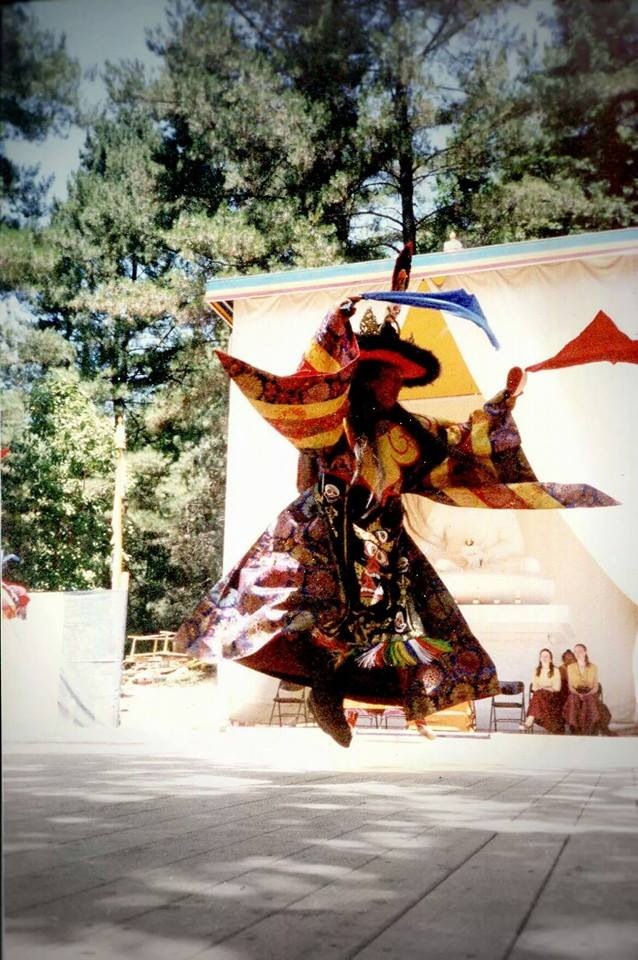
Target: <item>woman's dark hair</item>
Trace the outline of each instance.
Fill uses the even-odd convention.
[[[547,648],[543,648],[539,653],[539,661],[535,673],[537,677],[540,675],[542,667],[540,656],[543,652],[548,652],[550,659],[550,663],[548,673],[549,677],[553,676],[554,672],[553,653]]]

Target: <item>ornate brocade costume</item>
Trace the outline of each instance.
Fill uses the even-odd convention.
[[[354,427],[347,394],[360,354],[347,311],[340,308],[327,316],[295,375],[279,378],[223,354],[220,361],[257,410],[300,450],[299,494],[181,626],[178,635],[188,652],[206,658],[219,645],[224,656],[272,676],[310,685],[317,652],[329,658],[345,697],[405,707],[407,719],[417,719],[460,702],[489,696],[499,691],[494,665],[471,632],[448,590],[404,529],[401,495],[412,492],[449,505],[526,509],[607,505],[615,502],[590,486],[539,484],[525,458],[511,413],[513,401],[505,390],[460,425],[410,415],[398,404],[376,418],[373,433],[363,438]]]

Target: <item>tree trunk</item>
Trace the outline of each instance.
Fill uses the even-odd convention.
[[[399,181],[399,187],[401,200],[402,232],[404,244],[408,242],[416,243],[416,221],[414,207],[414,161],[411,129],[409,121],[408,100],[408,92],[406,86],[399,80],[394,87],[394,107],[398,149]]]

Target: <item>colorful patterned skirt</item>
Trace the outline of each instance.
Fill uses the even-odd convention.
[[[403,706],[408,720],[420,719],[456,704],[498,694],[495,666],[474,636],[440,578],[404,530],[400,497],[370,511],[368,491],[354,490],[335,478],[325,478],[314,488],[303,493],[283,511],[232,570],[211,591],[179,629],[177,639],[183,649],[205,659],[220,654],[270,676],[312,686],[312,675],[318,668],[333,671],[334,680],[345,697],[370,703]]]
[[[577,694],[570,692],[564,705],[564,718],[572,733],[580,735],[595,735],[599,733],[609,733],[608,727],[611,717],[609,710],[598,695],[585,695],[581,697]]]
[[[534,716],[534,722],[553,734],[560,734],[564,732],[565,721],[563,717],[563,708],[564,700],[559,692],[546,689],[538,689],[533,692],[526,716]]]

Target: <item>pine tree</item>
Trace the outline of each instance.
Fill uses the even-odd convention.
[[[76,108],[80,73],[78,63],[67,56],[64,38],[56,38],[51,32],[39,29],[36,18],[21,5],[0,6],[0,143],[19,138],[31,141],[42,141],[48,133],[61,132],[74,120]],[[2,186],[1,220],[13,225],[42,215],[48,181],[39,179],[37,165],[21,169],[0,150],[0,182]]]
[[[454,134],[449,145],[449,164],[439,180],[440,197],[471,243],[490,243],[629,226],[636,220],[635,172],[638,141],[636,134],[636,108],[638,97],[634,65],[638,48],[638,18],[635,6],[614,1],[607,3],[556,0],[554,17],[545,23],[552,28],[551,42],[513,75],[505,57],[468,79],[468,99],[456,110]]]

